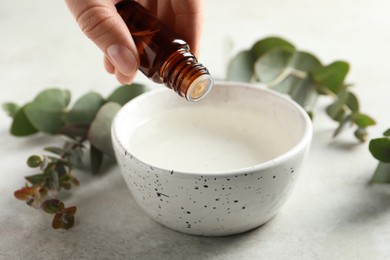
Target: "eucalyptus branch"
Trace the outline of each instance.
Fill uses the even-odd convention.
[[[76,206],[65,207],[63,202],[58,199],[58,193],[63,189],[70,190],[72,185],[76,186],[80,185],[78,179],[72,175],[71,171],[74,166],[80,166],[82,159],[84,145],[81,140],[72,140],[66,142],[62,148],[58,147],[47,147],[45,150],[52,153],[51,155],[33,155],[28,158],[27,165],[31,168],[37,168],[39,173],[24,177],[27,181],[24,187],[14,192],[14,196],[18,199],[26,202],[30,206],[38,209],[42,208],[46,212],[54,215],[52,223],[52,227],[56,229],[68,229],[72,227],[74,223],[74,215],[76,212]]]
[[[144,85],[133,84],[119,87],[105,99],[100,95],[94,92],[89,92],[78,99],[71,109],[67,108],[70,102],[70,94],[68,90],[54,89],[48,89],[38,94],[34,100],[22,106],[14,103],[3,104],[3,109],[13,119],[10,131],[13,136],[26,136],[39,133],[61,136],[66,138],[63,147],[47,147],[43,149],[51,154],[33,155],[28,158],[27,165],[38,170],[38,173],[24,177],[27,181],[23,187],[13,193],[15,197],[26,202],[26,204],[34,208],[41,209],[49,214],[53,214],[52,227],[56,229],[70,229],[74,224],[74,216],[77,210],[76,206],[66,207],[60,199],[61,191],[69,190],[74,186],[78,186],[79,182],[72,172],[74,168],[79,168],[83,167],[84,152],[88,142],[90,149],[90,168],[93,174],[99,172],[105,155],[112,156],[112,149],[110,133],[112,119],[121,106],[133,98],[146,91]]]
[[[250,82],[260,82],[275,90],[289,95],[299,104],[312,116],[315,103],[320,95],[326,95],[332,97],[335,101],[326,109],[328,114],[331,118],[339,123],[333,135],[335,137],[344,129],[346,124],[355,125],[356,128],[354,133],[357,139],[362,142],[367,139],[367,127],[374,125],[375,121],[369,116],[360,112],[358,99],[350,90],[351,85],[344,82],[349,70],[349,64],[343,61],[337,61],[327,65],[323,65],[317,57],[310,53],[298,50],[293,44],[284,39],[276,37],[270,37],[257,41],[250,49],[239,52],[229,63],[227,74],[227,80]]]

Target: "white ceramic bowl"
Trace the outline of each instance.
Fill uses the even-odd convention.
[[[191,103],[179,97],[171,90],[163,88],[145,93],[126,104],[115,117],[112,128],[112,140],[117,160],[122,174],[134,198],[147,214],[158,222],[175,230],[191,234],[213,236],[236,234],[253,229],[265,223],[273,217],[287,198],[298,177],[299,169],[309,147],[312,135],[311,121],[303,109],[288,97],[267,89],[242,83],[232,83],[218,82],[202,101]],[[197,146],[203,137],[197,140],[194,147],[181,150],[168,143],[168,149],[159,157],[149,159],[148,154],[152,154],[167,139],[173,136],[177,142],[206,131],[212,131],[211,140],[218,139],[222,136],[228,143],[226,147],[221,147],[217,144],[215,148],[221,148],[223,152],[217,152],[210,148]],[[250,156],[235,146],[228,147],[231,143],[246,139],[250,141],[246,145],[258,142],[249,149],[261,151],[265,157],[253,162],[245,162]],[[146,152],[140,153],[133,144],[135,139],[145,145]],[[206,164],[212,168],[196,168],[211,157],[215,159],[215,166],[212,160]],[[163,120],[163,115],[182,111],[181,115],[170,116]],[[244,160],[244,166],[235,169],[234,163]],[[244,120],[239,117],[247,113],[252,115]],[[147,131],[143,131],[145,124],[153,124]],[[187,164],[187,157],[196,159]],[[165,166],[164,161],[170,161],[171,165]],[[174,127],[170,128],[162,130],[173,123]],[[196,122],[190,126],[193,117]],[[229,130],[233,128],[231,139]],[[175,161],[182,163],[175,166]],[[143,139],[137,139],[141,134]],[[211,123],[212,129],[207,128]],[[154,126],[155,121],[160,123]]]

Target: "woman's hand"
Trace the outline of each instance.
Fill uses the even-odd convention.
[[[120,16],[117,12],[115,6],[121,0],[65,0],[71,12],[85,35],[93,41],[101,50],[104,54],[104,63],[106,70],[110,73],[115,74],[118,81],[124,84],[129,83],[134,79],[139,66],[139,59],[136,47],[129,31],[127,27]],[[167,24],[189,44],[192,52],[196,54],[198,51],[202,24],[203,6],[201,0],[139,0],[138,2],[148,9],[154,14]]]

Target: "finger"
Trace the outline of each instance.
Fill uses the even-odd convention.
[[[136,75],[136,73],[131,76],[124,75],[118,71],[115,71],[115,75],[117,80],[121,83],[123,84],[127,84],[131,83],[134,79]]]
[[[104,66],[107,72],[111,73],[109,74],[114,74],[115,72],[115,68],[110,61],[105,55],[104,57]]]
[[[175,25],[175,15],[173,10],[172,5],[170,0],[166,1],[160,1],[156,4],[157,6],[157,17],[161,20],[166,24],[171,27],[172,30],[179,34],[176,30]]]
[[[203,15],[203,2],[200,0],[185,0],[187,1],[179,0],[171,0],[172,5],[172,9],[174,13],[175,21],[175,31],[182,36],[185,41],[189,44],[193,53],[197,54],[199,50],[199,45],[202,31]]]
[[[153,15],[158,16],[158,1],[160,0],[137,0],[137,2],[141,4],[144,7],[150,11]],[[163,4],[168,1],[166,1],[162,0]]]
[[[139,62],[138,55],[134,42],[126,25],[116,10],[115,5],[120,0],[65,0],[69,8],[85,35],[91,39],[104,53],[116,70],[120,71],[121,74],[131,77],[137,71]]]

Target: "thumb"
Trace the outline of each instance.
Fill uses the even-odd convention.
[[[115,4],[121,0],[65,0],[71,12],[85,35],[89,38],[100,48],[111,63],[115,67],[115,71],[130,78],[134,76],[138,68],[139,60],[136,47],[129,31],[127,27],[115,8]]]

